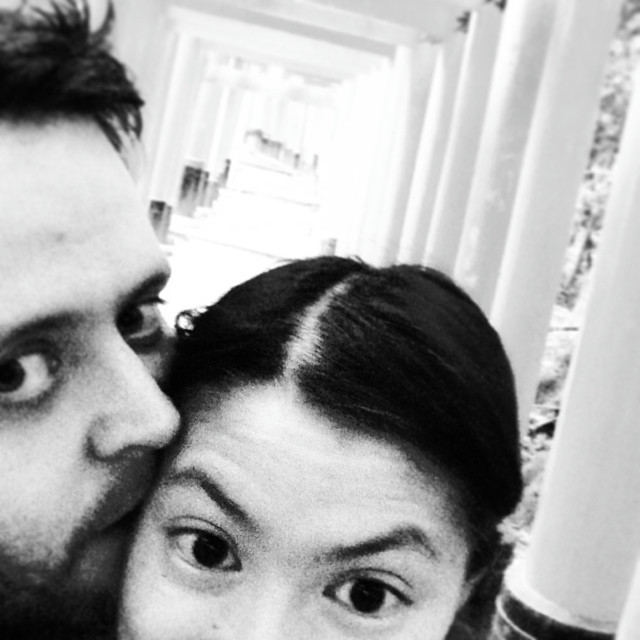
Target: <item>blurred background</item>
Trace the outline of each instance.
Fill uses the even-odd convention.
[[[144,157],[135,159],[141,190],[174,263],[175,276],[167,292],[169,317],[181,309],[209,303],[234,284],[284,259],[320,254],[357,255],[378,265],[400,261],[425,263],[448,272],[477,299],[501,331],[516,362],[526,407],[536,403],[535,423],[555,422],[569,361],[585,313],[587,282],[599,237],[631,93],[632,75],[640,55],[640,2],[569,3],[560,11],[554,1],[486,0],[116,0],[115,48],[133,73],[145,99]],[[97,25],[107,8],[104,0],[92,1]],[[516,259],[522,265],[518,275],[506,266]]]
[[[224,268],[206,267],[206,248],[189,247],[190,257],[212,276],[209,282],[190,287],[177,264],[173,299],[177,306],[190,306],[209,301],[233,282],[280,259],[327,253],[358,256],[370,261],[421,260],[426,236],[409,225],[400,249],[400,234],[413,185],[415,214],[425,210],[423,171],[414,172],[418,151],[436,145],[431,182],[436,181],[443,158],[444,123],[440,118],[444,75],[451,86],[458,79],[473,10],[483,2],[435,0],[425,2],[305,1],[144,0],[136,2],[116,2],[116,49],[132,69],[146,99],[145,155],[140,185],[159,218],[171,206],[169,239],[179,253],[181,236],[216,242]],[[495,40],[501,17],[501,7],[487,4],[486,21]],[[432,98],[430,131],[421,142],[430,94]]]

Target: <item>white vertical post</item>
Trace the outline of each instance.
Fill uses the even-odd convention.
[[[475,170],[478,145],[484,121],[502,20],[501,11],[491,4],[472,14],[469,33],[466,44],[459,87],[451,127],[450,138],[439,184],[423,262],[452,275],[465,216],[467,202]]]
[[[156,0],[143,0],[133,3],[126,0],[114,0],[115,14],[114,30],[112,39],[117,57],[124,62],[133,75],[134,81],[145,101],[143,109],[144,125],[142,135],[145,160],[142,175],[138,177],[138,185],[142,193],[148,196],[149,183],[151,179],[152,162],[156,157],[156,151],[169,85],[167,81],[172,69],[178,38],[172,21],[168,15],[165,4]]]
[[[636,91],[629,111],[621,149],[614,172],[612,192],[604,219],[604,226],[595,264],[582,334],[572,365],[564,402],[533,533],[525,574],[531,587],[546,598],[579,616],[615,626],[620,617],[640,548],[640,343],[637,336],[640,323],[640,255],[638,248],[640,223],[640,91]]]
[[[352,166],[348,169],[353,181],[349,188],[349,199],[345,201],[347,207],[344,211],[344,218],[348,220],[348,242],[344,248],[348,247],[349,253],[361,256],[361,240],[363,230],[370,220],[369,201],[371,185],[374,179],[374,171],[378,160],[380,133],[385,112],[385,97],[389,84],[390,64],[387,60],[375,72],[366,76],[356,86],[355,104],[350,117],[352,142],[355,153],[351,160]]]
[[[347,206],[343,216],[349,220],[349,247],[350,253],[360,256],[362,251],[361,242],[364,228],[371,219],[369,199],[371,186],[378,158],[380,136],[379,135],[385,113],[384,109],[386,92],[389,86],[390,64],[384,64],[377,72],[365,78],[363,83],[357,85],[356,101],[351,116],[352,137],[356,153],[351,160],[356,164],[348,169],[354,180],[349,190],[349,198],[346,202]],[[367,104],[376,106],[367,112]]]
[[[382,117],[383,96],[388,83],[389,63],[385,60],[379,68],[363,74],[344,84],[338,91],[336,120],[332,147],[321,163],[321,216],[333,220],[337,231],[337,250],[342,255],[358,255],[360,248],[359,243],[360,231],[366,219],[366,208],[367,196],[377,150],[378,134]]]
[[[278,141],[278,128],[280,112],[282,108],[282,98],[279,92],[284,83],[286,75],[285,68],[279,65],[273,64],[268,67],[265,74],[265,78],[268,88],[265,98],[265,105],[263,114],[264,122],[263,130],[267,136],[274,141]]]
[[[207,161],[216,124],[216,117],[221,99],[222,89],[216,81],[206,78],[200,85],[191,122],[191,126],[186,147],[186,156],[204,161]],[[215,58],[210,61],[210,65],[215,64]]]
[[[355,97],[355,89],[356,79],[344,82],[335,88],[336,116],[331,140],[326,157],[322,158],[319,165],[319,217],[323,224],[327,226],[337,225],[338,243],[343,249],[347,242],[346,203],[348,189],[353,187],[345,175],[348,169],[348,164],[353,161],[354,151],[351,140],[350,117]]]
[[[246,132],[251,128],[251,124],[253,108],[253,102],[256,92],[244,89],[237,89],[238,96],[237,101],[237,107],[229,111],[226,125],[229,129],[230,137],[229,139],[230,143],[226,157],[230,158],[238,153],[243,146]]]
[[[169,92],[169,84],[167,80],[170,76],[176,53],[179,37],[176,31],[167,19],[166,28],[158,34],[158,45],[162,49],[156,61],[156,72],[153,79],[153,87],[145,98],[146,102],[144,115],[145,119],[143,131],[143,140],[148,164],[145,185],[145,189],[149,189],[153,167],[153,161],[157,156],[157,151],[162,133],[162,123],[166,109]]]
[[[284,94],[280,102],[276,127],[276,139],[282,143],[284,148],[290,146],[288,142],[290,138],[290,130],[297,120],[297,113],[293,107],[293,101],[286,96]]]
[[[330,127],[328,130],[322,130],[322,134],[317,129],[317,124],[312,115],[311,105],[305,102],[292,102],[293,114],[292,119],[289,124],[290,147],[296,152],[301,153],[306,149],[312,146],[312,141],[319,135],[324,135],[323,144],[329,149],[334,129]],[[323,117],[327,113],[323,110]]]
[[[207,94],[205,99],[206,111],[206,115],[203,121],[201,121],[200,134],[203,136],[199,142],[194,141],[197,148],[197,156],[202,158],[205,162],[205,167],[213,179],[216,176],[211,174],[209,163],[216,137],[219,116],[223,108],[223,102],[225,95],[224,87],[216,81],[211,80],[206,82],[206,88]]]
[[[463,231],[453,276],[474,298],[486,312],[490,310],[496,287],[515,196],[541,78],[547,54],[549,40],[557,5],[556,0],[510,0],[506,8],[486,115],[486,122],[482,133]]]
[[[213,178],[223,169],[223,161],[221,144],[230,102],[231,92],[230,87],[223,85],[221,89],[221,95],[215,119],[215,123],[209,150],[208,159],[206,165],[207,169]]]
[[[377,226],[378,247],[374,262],[381,264],[392,264],[397,256],[407,207],[427,102],[437,54],[437,47],[429,43],[421,43],[409,48],[398,48],[395,64],[397,77],[395,95],[397,120],[392,135],[388,176],[386,180],[381,212]]]
[[[157,46],[156,33],[159,25],[166,20],[166,8],[156,0],[139,0],[132,2],[125,0],[114,0],[115,17],[112,40],[117,57],[124,62],[133,74],[137,85],[143,96],[148,95],[154,69],[155,56],[161,51]],[[106,0],[90,0],[90,6],[92,26],[97,26],[96,22],[103,19],[107,6]]]
[[[464,34],[456,33],[441,45],[435,67],[432,87],[427,106],[417,154],[398,253],[398,259],[403,262],[419,263],[423,257],[436,192],[439,181],[451,123],[451,116],[453,109],[463,54],[465,38]]]
[[[548,53],[508,235],[504,261],[490,317],[501,335],[512,360],[517,382],[523,427],[535,392],[540,362],[568,239],[578,189],[587,161],[607,54],[619,17],[622,0],[566,0],[557,5],[556,21],[551,35]]]
[[[386,191],[389,184],[393,161],[395,136],[400,122],[403,103],[406,99],[406,79],[408,67],[409,49],[404,46],[397,46],[389,71],[387,88],[382,101],[383,116],[379,124],[373,168],[367,191],[366,207],[359,235],[358,247],[361,257],[375,264],[379,262],[382,246],[381,239],[377,233],[381,218],[389,216],[387,209],[389,203],[385,199]]]
[[[639,556],[630,590],[627,595],[627,599],[617,631],[616,636],[616,640],[637,640],[640,636],[640,556]]]
[[[249,99],[250,91],[236,88],[224,87],[221,100],[220,107],[216,121],[214,135],[207,164],[210,174],[214,177],[224,169],[226,160],[231,158],[232,152],[236,138],[238,125],[244,98]]]
[[[204,67],[203,55],[197,40],[187,34],[181,34],[176,50],[171,76],[169,80],[169,89],[151,176],[150,191],[151,198],[172,202],[175,196],[186,142],[186,129]]]

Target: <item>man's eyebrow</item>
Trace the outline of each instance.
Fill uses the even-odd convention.
[[[166,262],[162,262],[158,264],[156,269],[151,273],[131,291],[126,293],[124,297],[127,302],[136,301],[152,292],[158,292],[166,286],[171,274],[170,265]]]
[[[178,484],[195,485],[203,490],[211,500],[217,504],[231,518],[240,522],[253,529],[257,528],[254,521],[239,504],[227,495],[222,489],[204,470],[193,466],[191,466],[169,472],[162,482],[163,485]]]
[[[0,324],[0,339],[4,342],[9,343],[38,334],[68,331],[70,327],[79,322],[83,314],[76,312],[62,312],[33,318],[26,322],[14,326],[2,327]]]
[[[85,315],[83,311],[60,311],[40,316],[32,317],[28,321],[2,326],[0,323],[0,341],[10,343],[34,335],[53,332],[65,332],[75,325],[81,322]],[[156,268],[131,291],[127,292],[122,296],[123,300],[120,306],[125,306],[138,300],[151,293],[156,293],[163,289],[167,283],[171,273],[170,265],[166,262],[159,262]]]
[[[324,561],[335,562],[349,561],[394,550],[413,549],[421,553],[431,560],[439,558],[434,545],[428,535],[419,527],[412,525],[396,527],[388,532],[351,545],[338,546],[322,553],[320,558]]]

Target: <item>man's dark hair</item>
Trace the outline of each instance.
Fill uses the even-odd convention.
[[[86,0],[54,0],[49,9],[33,8],[23,1],[20,7],[12,10],[0,10],[0,119],[21,123],[43,123],[61,118],[91,120],[98,124],[117,151],[122,149],[125,138],[140,137],[142,126],[141,107],[143,102],[122,64],[112,56],[108,39],[114,19],[113,5],[109,2],[104,22],[93,32],[90,25],[90,11]]]

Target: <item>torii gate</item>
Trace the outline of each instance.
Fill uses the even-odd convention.
[[[481,303],[503,338],[514,364],[524,422],[533,398],[543,345],[569,234],[571,216],[591,140],[603,70],[623,0],[510,0],[503,12],[478,0],[137,0],[116,2],[119,15],[117,44],[121,55],[134,69],[149,101],[147,146],[156,157],[154,189],[174,180],[177,163],[166,154],[189,134],[184,103],[194,102],[207,68],[203,54],[216,38],[229,37],[230,21],[249,24],[255,45],[269,41],[269,31],[280,30],[281,54],[335,77],[342,110],[329,161],[330,207],[327,217],[339,253],[356,253],[373,262],[426,261],[452,274]],[[640,554],[640,391],[640,255],[636,246],[640,233],[640,87],[636,86],[619,157],[580,342],[574,359],[531,542],[509,570],[500,603],[495,638],[611,638],[640,639],[640,567],[632,579]],[[466,36],[455,29],[462,10],[474,10]],[[247,47],[241,27],[230,46]],[[310,56],[310,40],[327,55]],[[201,25],[193,24],[193,14],[203,16]]]

